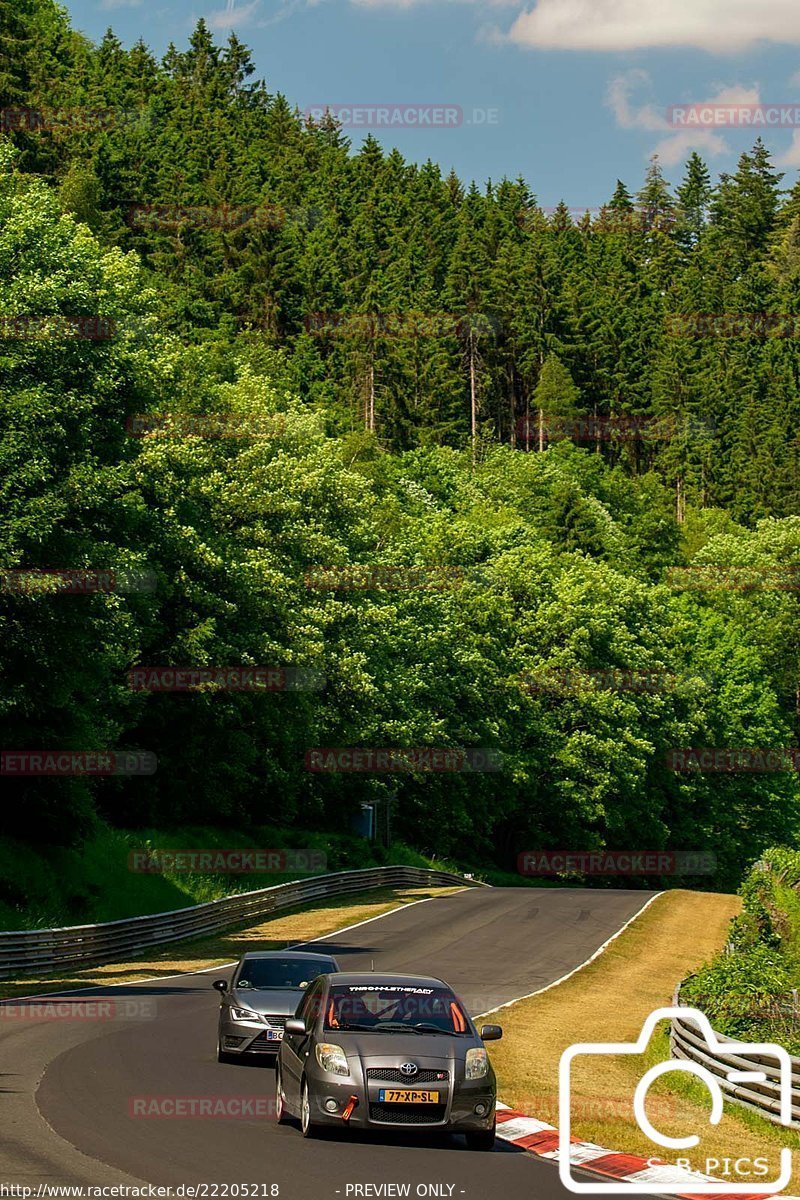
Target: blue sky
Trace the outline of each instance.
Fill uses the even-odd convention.
[[[410,106],[401,117],[390,107],[392,127],[346,129],[356,146],[368,131],[412,160],[433,159],[467,180],[523,176],[543,206],[563,200],[576,209],[598,206],[608,199],[619,176],[634,190],[640,185],[649,155],[658,151],[668,179],[678,183],[687,153],[695,147],[705,156],[714,175],[734,168],[738,156],[761,133],[792,185],[800,167],[800,0],[506,0],[226,0],[167,0],[74,0],[68,6],[74,25],[96,41],[110,24],[126,45],[141,35],[159,56],[171,40],[183,47],[198,16],[205,16],[222,42],[231,28],[251,47],[259,76],[302,109],[318,105],[375,107]],[[784,125],[758,129],[721,126],[705,112],[703,127],[669,125],[668,107],[710,103],[745,106],[740,121],[759,119],[759,105],[782,105],[799,111],[769,118]],[[433,121],[431,105],[450,109],[440,125],[417,128],[409,122]],[[361,112],[361,122],[378,119]]]

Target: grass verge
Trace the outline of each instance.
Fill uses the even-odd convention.
[[[89,837],[74,848],[40,846],[0,837],[0,930],[15,930],[101,922],[179,909],[235,893],[267,887],[305,876],[302,871],[231,874],[207,872],[142,872],[131,869],[130,854],[150,848],[165,851],[242,849],[311,850],[322,856],[322,873],[392,864],[458,869],[436,862],[398,842],[389,850],[348,832],[313,831],[266,826],[244,833],[240,830],[199,826],[168,830],[146,829],[131,831],[116,829],[98,821]]]
[[[575,1042],[627,1042],[636,1040],[646,1017],[655,1009],[670,1004],[675,984],[715,954],[725,943],[731,918],[737,914],[740,902],[733,896],[675,890],[661,896],[593,962],[565,982],[539,995],[519,1002],[496,1014],[504,1029],[504,1040],[491,1047],[500,1098],[515,1109],[558,1126],[558,1066],[562,1051]],[[766,1158],[770,1168],[769,1180],[777,1177],[778,1152],[784,1144],[793,1148],[794,1173],[798,1177],[800,1134],[789,1134],[747,1110],[726,1102],[724,1117],[716,1128],[708,1124],[710,1102],[705,1087],[688,1077],[674,1074],[657,1082],[650,1091],[646,1110],[655,1127],[671,1137],[699,1134],[701,1144],[692,1150],[672,1151],[654,1146],[636,1126],[631,1102],[636,1084],[648,1067],[669,1057],[666,1028],[661,1025],[645,1056],[584,1058],[575,1060],[572,1087],[572,1134],[613,1150],[674,1161],[687,1158],[692,1169],[707,1172],[706,1159]],[[729,1171],[707,1169],[732,1183],[749,1181],[729,1163]]]
[[[455,888],[389,888],[316,902],[289,910],[253,926],[214,936],[153,949],[132,961],[84,968],[57,976],[53,973],[25,976],[18,979],[0,981],[0,999],[86,987],[134,983],[139,980],[191,972],[233,961],[247,950],[282,949],[288,944],[314,939],[422,899],[447,895],[464,889]]]

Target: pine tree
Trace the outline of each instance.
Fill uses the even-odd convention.
[[[691,250],[696,246],[707,224],[710,206],[713,194],[708,167],[696,151],[691,154],[687,163],[685,176],[677,192],[677,205],[678,237],[684,248]]]
[[[759,137],[751,154],[743,153],[739,161],[737,172],[733,176],[723,175],[712,209],[713,224],[718,235],[717,244],[723,239],[728,250],[734,255],[738,270],[765,252],[774,229],[780,204],[780,184],[784,175],[772,168],[770,153]]]
[[[624,183],[618,179],[616,185],[614,193],[607,206],[616,213],[621,214],[632,214],[634,211],[634,206],[633,197]]]
[[[562,433],[569,437],[574,431],[574,423],[579,413],[579,393],[569,371],[557,357],[551,354],[544,363],[533,397],[533,401],[537,411],[538,450],[543,450],[547,441],[557,441]]]
[[[670,231],[674,222],[675,204],[659,161],[658,155],[652,155],[647,171],[644,184],[636,196],[636,208],[645,231]]]

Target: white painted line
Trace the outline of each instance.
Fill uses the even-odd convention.
[[[497,1135],[504,1140],[513,1141],[537,1133],[545,1131],[557,1132],[555,1127],[534,1118],[518,1116],[510,1120],[499,1123],[497,1127]]]
[[[569,1159],[571,1165],[583,1165],[597,1159],[611,1156],[615,1156],[617,1152],[592,1143],[579,1143],[570,1146]],[[556,1151],[553,1156],[558,1158],[558,1151]]]
[[[666,893],[660,892],[649,898],[647,902],[591,955],[583,962],[558,979],[547,985],[532,992],[516,998],[485,1012],[472,1016],[476,1021],[491,1014],[502,1010],[522,1001],[544,993],[566,981],[598,958],[613,941],[626,931],[629,926],[656,900]]]

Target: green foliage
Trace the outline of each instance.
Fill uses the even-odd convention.
[[[703,1010],[717,1030],[731,1037],[761,1041],[777,1041],[796,1053],[800,1052],[800,1010],[797,999],[800,973],[800,852],[781,846],[768,849],[746,876],[739,891],[744,910],[732,923],[729,948],[684,983],[681,993],[682,1000]]]
[[[764,1034],[764,1027],[778,998],[787,998],[792,979],[785,963],[776,949],[763,945],[758,945],[748,949],[737,948],[736,952],[723,955],[690,979],[683,987],[681,995],[684,1002],[699,1007],[709,1018],[714,1028],[728,1036],[748,1040],[773,1040]]]
[[[600,216],[573,222],[565,204],[547,217],[521,180],[468,188],[430,162],[417,167],[368,138],[356,154],[330,119],[315,126],[255,78],[248,50],[233,35],[219,47],[205,23],[157,63],[141,41],[127,51],[111,31],[94,47],[46,0],[0,5],[0,37],[19,53],[0,81],[7,102],[84,115],[0,139],[0,317],[113,321],[113,337],[4,337],[0,346],[0,564],[3,570],[94,569],[149,572],[154,589],[67,598],[45,588],[0,596],[0,718],[6,748],[149,749],[160,761],[152,777],[18,779],[0,820],[5,835],[60,847],[82,844],[97,815],[123,829],[211,824],[343,830],[363,801],[394,797],[398,835],[421,851],[508,873],[520,851],[545,847],[713,850],[719,887],[736,887],[744,862],[799,833],[797,775],[679,774],[667,768],[669,749],[693,746],[785,747],[797,742],[799,626],[795,588],[675,589],[669,568],[737,565],[765,573],[799,568],[797,340],[778,337],[679,337],[668,332],[670,315],[796,311],[798,195],[783,203],[780,178],[760,143],[715,190],[703,161],[693,155],[675,197],[655,160],[635,200],[622,181]],[[304,767],[307,750],[327,746],[497,748],[504,757],[499,773],[313,774]],[[132,692],[126,674],[132,666],[291,666],[324,676],[323,690],[241,694],[209,686],[185,695]],[[447,587],[314,588],[307,580],[314,568],[375,565],[401,571],[454,568]],[[165,414],[221,419],[237,436],[209,437],[158,424]],[[603,684],[615,670],[661,680],[652,689]],[[529,686],[560,673],[601,681],[574,689]],[[132,438],[126,422],[144,412],[158,418],[153,433]],[[536,416],[567,429],[564,439],[536,436]]]
[[[130,868],[130,855],[148,849],[165,851],[254,849],[261,850],[302,849],[324,854],[328,872],[384,865],[386,850],[347,833],[303,831],[262,826],[246,832],[217,826],[125,831],[96,822],[79,851],[55,847],[34,847],[21,840],[0,838],[0,926],[4,929],[45,928],[71,924],[94,923],[180,909],[242,891],[270,887],[304,875],[303,871],[235,874],[133,872]],[[401,843],[392,845],[391,862],[447,870],[453,865],[429,860]]]

